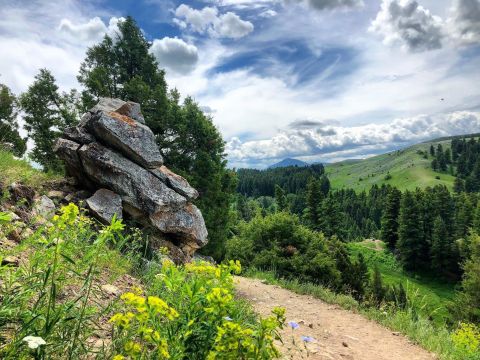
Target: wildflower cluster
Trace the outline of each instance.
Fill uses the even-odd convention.
[[[479,328],[473,324],[461,323],[459,328],[451,335],[453,342],[457,348],[466,354],[471,355],[477,354],[478,358],[480,358],[480,328]]]
[[[279,353],[277,349],[274,345],[274,340],[281,340],[276,329],[282,328],[285,321],[285,309],[281,308],[275,308],[272,312],[272,316],[260,320],[259,326],[255,327],[243,327],[239,324],[231,321],[226,321],[219,327],[213,348],[207,356],[208,360],[219,359],[269,359],[278,357]]]
[[[239,262],[232,261],[217,266],[206,262],[199,262],[176,267],[168,258],[163,258],[156,274],[151,277],[151,284],[147,284],[150,292],[149,296],[143,296],[139,293],[128,293],[121,295],[126,310],[114,315],[111,320],[117,330],[114,342],[117,352],[132,359],[140,358],[203,359],[237,359],[241,358],[258,359],[270,359],[278,356],[278,352],[274,345],[274,341],[279,338],[277,330],[285,322],[284,309],[275,309],[272,316],[256,321],[253,317],[247,321],[245,317],[245,310],[233,296],[233,274],[237,274],[242,270]]]
[[[154,328],[163,322],[175,320],[179,315],[177,311],[161,299],[155,296],[144,297],[138,294],[132,292],[128,292],[120,296],[126,306],[131,310],[124,313],[118,313],[111,317],[110,321],[118,328],[119,332],[127,332],[133,326],[135,331],[134,340],[128,340],[123,347],[124,353],[131,358],[138,358],[144,352],[155,354],[157,359],[169,359],[168,345],[166,339],[162,337],[159,331]],[[123,359],[122,355],[118,354],[116,359]]]

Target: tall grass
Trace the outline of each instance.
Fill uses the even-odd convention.
[[[15,158],[10,152],[0,149],[0,182],[7,185],[13,182],[19,182],[37,188],[44,184],[46,181],[58,179],[58,175],[50,173],[45,173],[39,170],[33,168],[29,162],[25,160]]]

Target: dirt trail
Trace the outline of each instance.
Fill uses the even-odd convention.
[[[264,284],[259,280],[237,277],[236,284],[238,295],[250,301],[257,313],[264,316],[269,315],[272,308],[278,306],[286,308],[287,320],[299,323],[300,327],[294,331],[289,327],[281,332],[284,344],[279,346],[285,359],[296,359],[307,358],[308,349],[308,359],[337,360],[427,360],[437,359],[434,355],[416,345],[412,344],[408,339],[383,327],[378,324],[359,315],[306,295],[298,295],[292,292],[273,285]],[[313,343],[308,343],[305,350],[301,336],[309,336],[315,339]],[[295,339],[297,346],[292,346],[292,339]]]

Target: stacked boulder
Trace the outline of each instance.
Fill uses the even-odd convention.
[[[169,170],[163,163],[163,159],[156,144],[154,135],[145,122],[140,110],[140,104],[115,99],[102,98],[98,104],[83,116],[78,126],[67,128],[55,146],[55,152],[64,161],[67,173],[76,178],[78,185],[95,192],[86,202],[91,212],[102,221],[109,222],[115,213],[118,219],[125,213],[143,225],[155,230],[151,240],[152,246],[169,248],[172,259],[178,263],[189,261],[196,250],[207,243],[207,232],[202,214],[198,208],[190,202],[198,197],[198,192],[182,177]]]

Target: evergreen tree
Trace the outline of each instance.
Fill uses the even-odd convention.
[[[465,187],[464,182],[460,177],[456,177],[454,181],[453,189],[455,193],[460,193],[464,191],[465,191]]]
[[[320,229],[320,209],[323,199],[323,193],[322,193],[319,180],[316,178],[311,177],[307,185],[306,196],[306,207],[305,216],[311,228],[318,230]]]
[[[431,266],[433,270],[439,273],[444,273],[450,267],[449,261],[451,257],[450,250],[450,242],[449,237],[446,226],[443,220],[440,216],[437,216],[433,224],[433,230],[431,252]]]
[[[464,273],[461,285],[461,291],[457,297],[457,304],[456,309],[460,314],[460,319],[475,323],[480,322],[480,236],[474,233],[470,237],[468,243],[468,251],[469,255],[463,266]]]
[[[285,192],[280,186],[276,185],[275,188],[275,200],[277,204],[279,210],[282,211],[288,210],[288,205],[287,198]]]
[[[454,238],[456,239],[465,238],[468,234],[469,230],[472,226],[474,210],[474,206],[471,201],[470,197],[466,193],[462,193],[457,196],[455,202],[455,213],[453,221],[455,226],[454,231]]]
[[[358,253],[357,260],[353,265],[352,274],[353,274],[351,282],[352,295],[358,300],[363,299],[369,282],[369,273],[367,264],[364,257],[362,253]]]
[[[119,23],[119,33],[113,37],[105,36],[102,42],[88,49],[86,58],[82,64],[78,78],[79,82],[86,88],[83,94],[85,108],[91,107],[101,96],[115,97],[140,103],[147,125],[152,129],[167,166],[185,177],[199,191],[200,196],[196,203],[202,211],[209,234],[209,244],[201,250],[220,260],[224,252],[224,244],[232,226],[234,216],[229,209],[236,183],[235,174],[226,168],[225,144],[218,130],[214,125],[211,118],[204,114],[197,103],[190,96],[180,103],[180,93],[175,90],[168,91],[164,73],[149,50],[151,45],[145,38],[144,34],[131,17]]]
[[[382,276],[377,264],[375,264],[373,275],[371,288],[372,294],[373,299],[377,305],[377,306],[381,304],[385,297],[385,289],[383,283]]]
[[[388,194],[386,200],[381,223],[381,235],[382,239],[386,242],[390,249],[394,249],[396,244],[398,240],[398,219],[400,207],[401,192],[396,189],[392,189]]]
[[[322,176],[320,179],[320,188],[322,192],[324,197],[326,197],[328,194],[330,190],[330,182],[327,176],[326,175],[322,175]]]
[[[430,147],[430,155],[433,157],[435,157],[435,149],[433,145],[433,143]]]
[[[450,148],[447,148],[444,153],[444,156],[446,164],[451,164],[452,162],[452,157]]]
[[[473,215],[472,224],[473,230],[478,234],[480,234],[480,200],[478,200]]]
[[[31,155],[32,159],[42,165],[45,171],[60,171],[62,167],[60,161],[53,152],[53,147],[55,142],[65,127],[73,125],[78,121],[78,98],[74,91],[68,94],[60,94],[54,76],[46,69],[41,69],[39,73],[35,77],[35,81],[20,98],[21,107],[24,113],[25,128],[28,132],[28,136],[34,141],[34,145]]]
[[[343,230],[342,226],[343,222],[342,212],[341,211],[338,203],[333,196],[329,195],[322,203],[320,209],[320,217],[319,221],[320,225],[320,230],[328,237],[335,235],[340,236],[338,237],[343,238]]]
[[[17,114],[18,114],[16,97],[14,95],[7,86],[0,84],[0,147],[2,143],[8,143],[12,145],[12,153],[20,158],[26,152],[26,140],[21,137],[18,130]]]
[[[423,225],[421,219],[422,217],[418,202],[414,193],[407,191],[402,195],[399,217],[399,236],[396,248],[399,254],[400,261],[407,270],[418,270],[424,266],[425,259],[428,248],[423,235]]]

